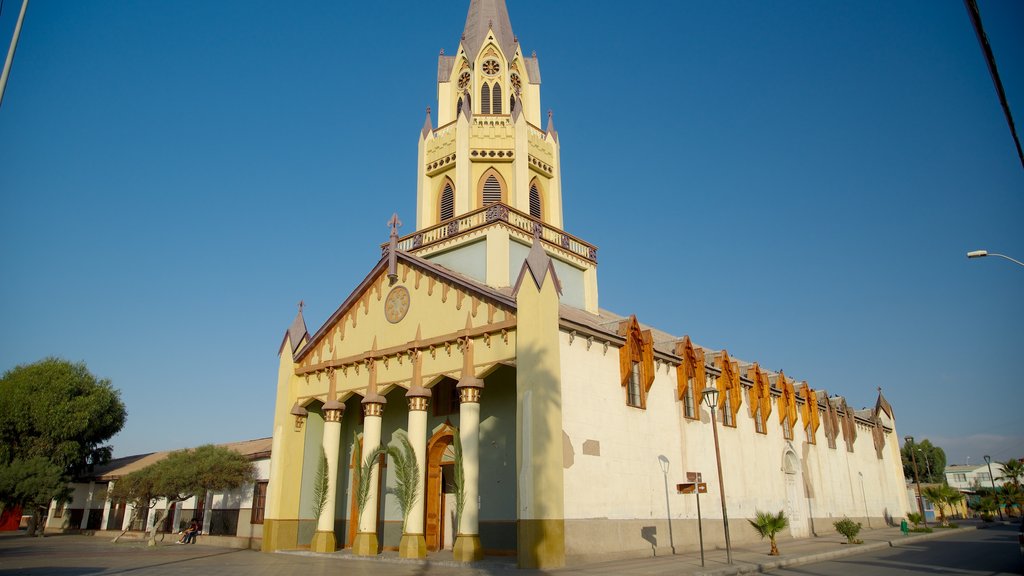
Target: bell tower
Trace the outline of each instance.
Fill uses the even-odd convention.
[[[554,260],[563,291],[562,302],[597,312],[596,247],[564,232],[559,143],[551,112],[543,113],[540,90],[541,76],[537,54],[524,55],[511,23],[505,0],[471,0],[461,39],[453,56],[441,51],[438,58],[436,127],[429,107],[418,144],[416,233],[400,240],[398,249],[409,251],[497,288],[509,286],[514,280],[539,228],[544,248]],[[546,115],[546,127],[540,127]]]

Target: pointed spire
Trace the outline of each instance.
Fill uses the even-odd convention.
[[[876,402],[875,413],[876,417],[880,411],[884,411],[890,418],[894,419],[894,415],[892,406],[882,394],[882,389],[879,385],[878,389],[878,396]]]
[[[291,351],[293,355],[297,350],[299,346],[304,339],[308,339],[309,335],[305,324],[303,315],[304,301],[300,300],[298,304],[298,311],[296,316],[286,332],[286,337],[290,339],[291,345]]]
[[[553,119],[553,111],[549,108],[548,115],[548,122],[546,131],[548,135],[552,137],[557,143],[558,140],[557,131],[554,124]]]
[[[422,138],[426,138],[433,130],[431,114],[431,108],[428,106],[426,109],[426,116],[425,123],[422,130],[421,135]]]
[[[367,359],[368,375],[369,380],[366,394],[361,403],[364,404],[386,404],[386,399],[378,393],[377,384],[376,362],[377,340],[375,335],[369,353],[370,357]]]
[[[429,398],[433,395],[431,391],[423,387],[422,376],[422,354],[419,349],[421,342],[421,326],[418,325],[411,352],[413,359],[413,373],[409,389],[406,394],[406,398],[421,397]]]
[[[562,294],[560,283],[555,273],[552,261],[542,246],[541,234],[542,226],[538,223],[534,223],[534,236],[532,245],[529,253],[523,265],[529,272],[536,285],[538,290],[542,287],[546,274],[550,272],[555,283],[555,287],[558,294]]]
[[[471,60],[475,60],[487,37],[488,31],[493,31],[496,40],[507,58],[511,59],[515,49],[516,37],[513,32],[505,1],[501,0],[471,0],[462,37],[462,43],[467,56]]]

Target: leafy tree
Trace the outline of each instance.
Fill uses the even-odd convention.
[[[942,526],[948,527],[949,523],[945,513],[946,507],[951,506],[962,500],[964,496],[960,491],[945,484],[924,487],[921,491],[923,496],[938,506],[939,519]]]
[[[109,492],[110,499],[123,501],[131,507],[132,512],[126,528],[111,540],[115,544],[132,526],[142,511],[155,507],[159,494],[156,486],[160,470],[154,464],[131,473],[115,481]]]
[[[244,456],[227,448],[211,445],[205,445],[194,449],[171,452],[165,459],[158,461],[115,482],[111,497],[116,499],[120,498],[152,506],[161,498],[165,500],[165,506],[153,524],[149,536],[149,546],[156,546],[156,531],[166,518],[171,504],[195,497],[204,497],[208,491],[225,491],[235,489],[255,479],[255,469],[252,463]]]
[[[317,472],[314,480],[314,484],[312,508],[314,518],[318,521],[326,505],[329,489],[329,485],[328,464],[325,452],[321,445]]]
[[[770,539],[771,546],[769,555],[779,555],[779,552],[776,541],[776,535],[789,525],[789,521],[782,510],[775,514],[757,510],[754,519],[748,519],[748,521],[761,537]]]
[[[35,363],[17,366],[5,372],[0,379],[0,500],[0,506],[19,506],[32,511],[33,524],[41,535],[50,499],[67,499],[67,483],[93,466],[109,461],[113,449],[104,443],[124,426],[126,412],[118,391],[112,388],[109,380],[99,380],[89,372],[84,362],[74,363],[55,358],[48,358]]]
[[[0,466],[0,499],[7,505],[20,507],[25,511],[31,511],[33,519],[33,533],[42,535],[49,504],[52,500],[57,500],[59,505],[71,502],[71,492],[62,469],[43,457],[34,457],[25,460],[17,459],[4,466]]]
[[[901,450],[901,454],[905,477],[909,479],[914,479],[914,466],[910,451],[912,448],[916,451],[917,471],[921,483],[944,483],[944,472],[946,465],[946,456],[944,450],[940,447],[934,446],[928,439],[916,442],[911,445],[905,443]]]
[[[90,373],[83,362],[73,363],[58,358],[48,358],[36,363],[18,366],[6,372],[0,380],[0,464],[6,465],[16,459],[43,457],[61,468],[62,472],[72,477],[88,470],[90,466],[109,461],[113,449],[104,443],[124,427],[126,411],[118,393],[107,379],[99,380]]]

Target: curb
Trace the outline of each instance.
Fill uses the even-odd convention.
[[[757,563],[744,563],[734,566],[707,571],[695,571],[693,576],[730,576],[736,574],[744,574],[764,572],[786,567],[822,562],[887,548],[897,548],[907,546],[922,541],[939,538],[958,532],[959,529],[944,529],[940,531],[867,544],[852,546],[835,550],[785,558]]]

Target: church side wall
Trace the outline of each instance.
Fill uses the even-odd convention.
[[[643,410],[628,406],[619,375],[618,348],[595,341],[588,350],[587,338],[561,333],[564,436],[568,444],[564,466],[567,563],[697,551],[697,496],[677,494],[675,485],[686,481],[686,472],[700,472],[709,492],[700,496],[705,548],[724,548],[724,533],[712,427],[708,408],[701,407],[701,420],[685,419],[677,394],[675,365],[656,361],[656,375]],[[847,452],[841,434],[836,449],[829,449],[822,427],[816,432],[817,444],[808,444],[801,419],[794,428],[794,440],[784,439],[775,402],[764,435],[756,432],[745,388],[735,427],[718,425],[732,545],[758,543],[760,539],[745,520],[759,511],[786,511],[792,526],[781,538],[834,534],[833,521],[846,516],[878,528],[887,514],[897,521],[905,512],[901,496],[902,480],[892,474],[892,451],[885,449],[881,460],[874,449],[870,426],[860,425],[854,452]],[[896,442],[894,433],[887,434],[887,443]]]

